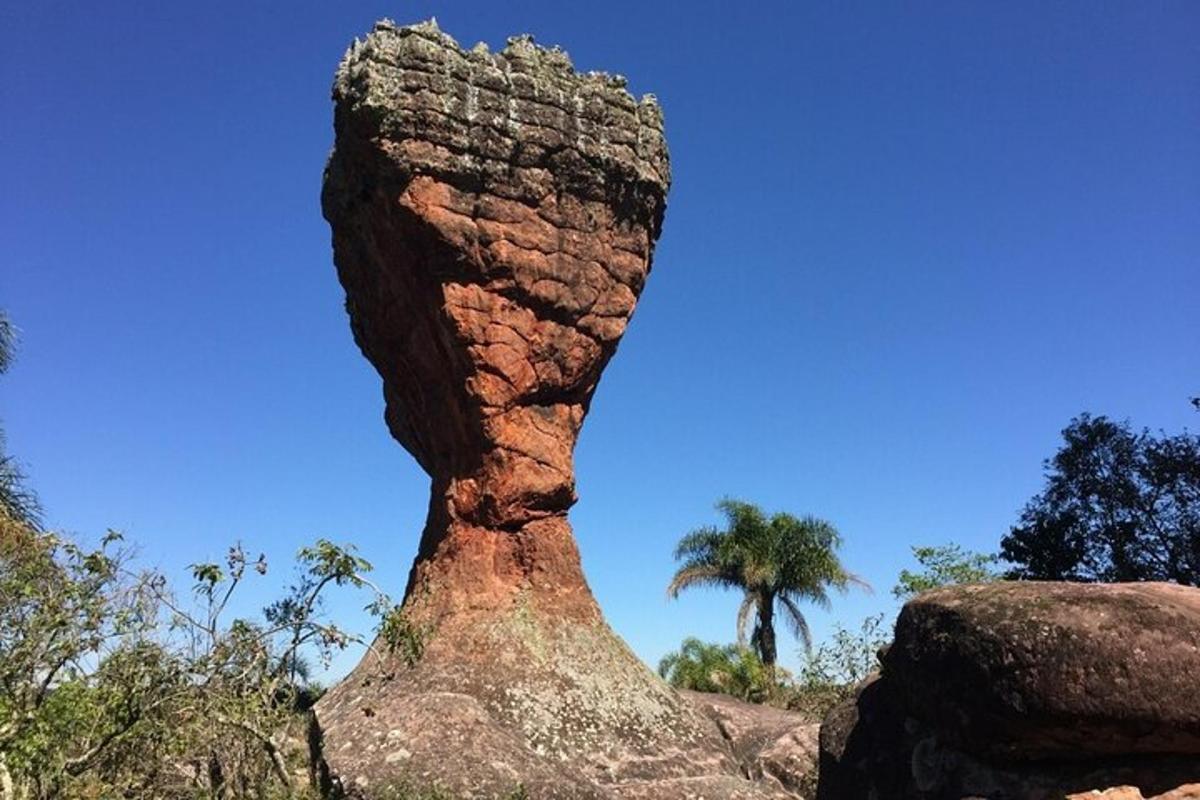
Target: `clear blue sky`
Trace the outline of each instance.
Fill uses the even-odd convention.
[[[352,344],[317,196],[332,135],[329,82],[345,46],[383,15],[410,22],[432,15],[465,46],[525,31],[568,49],[578,67],[625,73],[636,92],[654,91],[664,105],[676,179],[654,270],[632,325],[602,382],[576,454],[580,500],[572,515],[589,579],[612,625],[651,663],[687,635],[730,641],[737,597],[703,592],[666,602],[673,542],[689,528],[716,520],[711,505],[724,494],[832,520],[845,536],[844,560],[878,588],[811,615],[817,633],[893,607],[889,591],[913,544],[953,541],[990,551],[1041,480],[1041,466],[1070,417],[1086,409],[1173,431],[1200,424],[1186,397],[1200,390],[1200,7],[1196,2],[696,3],[149,3],[6,3],[0,14],[0,303],[24,331],[18,364],[0,383],[0,417],[55,526],[92,538],[115,526],[141,545],[144,562],[177,571],[190,562],[218,558],[234,538],[268,553],[274,569],[244,600],[249,608],[287,581],[290,554],[317,535],[357,543],[389,587],[401,591],[424,517],[428,480],[384,429],[379,380]],[[332,605],[355,625],[355,597]]]

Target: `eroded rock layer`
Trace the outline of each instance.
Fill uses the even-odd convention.
[[[322,199],[355,340],[383,379],[388,429],[432,477],[431,507],[404,603],[407,618],[427,639],[418,663],[366,661],[318,705],[326,759],[346,787],[373,793],[407,785],[441,785],[457,795],[486,798],[523,784],[534,797],[760,797],[769,791],[743,779],[728,744],[713,723],[651,674],[606,626],[585,582],[566,512],[575,499],[572,451],[602,370],[615,351],[646,280],[663,217],[670,172],[659,107],[653,98],[632,99],[619,77],[576,73],[564,52],[536,47],[528,37],[513,38],[502,51],[464,50],[430,23],[402,28],[385,22],[348,51],[334,85],[336,144],[328,165]]]

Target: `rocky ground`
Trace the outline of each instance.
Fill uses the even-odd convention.
[[[323,720],[354,731],[339,744],[329,742],[325,757],[338,783],[348,794],[366,798],[385,797],[398,786],[437,787],[456,798],[503,798],[505,787],[523,789],[530,798],[603,798],[609,800],[701,799],[784,800],[803,796],[804,788],[814,785],[819,725],[796,713],[711,694],[684,691],[677,696],[706,720],[715,740],[713,746],[729,759],[726,769],[700,768],[690,776],[642,766],[639,772],[622,773],[622,764],[614,761],[611,774],[598,779],[582,765],[556,758],[531,746],[504,721],[494,718],[483,704],[468,694],[448,691],[419,693],[393,699],[377,711],[365,715],[362,701],[322,712]],[[361,717],[362,723],[335,719],[342,713]],[[596,743],[598,753],[604,751],[603,743]]]

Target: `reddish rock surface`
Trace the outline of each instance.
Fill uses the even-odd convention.
[[[432,506],[408,592],[431,616],[512,602],[520,594],[582,619],[597,615],[581,573],[565,513],[576,498],[572,451],[602,370],[616,348],[644,285],[663,217],[670,172],[659,107],[651,96],[635,102],[619,77],[575,73],[565,53],[536,47],[529,38],[513,38],[502,52],[464,51],[431,24],[400,28],[385,23],[351,49],[339,69],[334,89],[336,146],[326,173],[322,207],[333,228],[334,253],[356,341],[383,379],[388,428],[433,478]]]
[[[400,786],[437,784],[462,797],[489,797],[523,784],[533,797],[766,797],[768,791],[741,777],[736,760],[714,724],[653,675],[606,626],[585,581],[566,512],[576,499],[572,452],[601,373],[617,347],[645,282],[664,212],[670,170],[659,108],[653,98],[632,99],[617,76],[576,73],[565,53],[517,36],[499,53],[463,49],[431,23],[401,28],[384,21],[345,55],[334,85],[336,145],[326,172],[322,201],[355,340],[383,379],[388,429],[432,477],[431,506],[403,603],[408,620],[427,634],[424,653],[414,666],[392,659],[387,681],[368,660],[317,705],[329,766],[347,788],[375,796]]]

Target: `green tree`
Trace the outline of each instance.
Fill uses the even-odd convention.
[[[1103,582],[1161,580],[1200,586],[1200,437],[1186,432],[1175,436],[1133,430],[1129,424],[1084,414],[1072,420],[1063,433],[1064,445],[1047,463],[1046,487],[1025,506],[1019,521],[1001,541],[1001,557],[1015,566],[1008,576],[1020,579],[1098,581]]]
[[[24,475],[15,460],[5,452],[4,430],[0,427],[0,517],[17,521],[36,528],[40,525],[40,508],[36,496],[26,488]],[[17,341],[16,330],[5,312],[0,311],[0,374],[6,373],[14,361]]]
[[[119,575],[125,556],[114,549],[120,538],[110,534],[100,549],[88,552],[68,541],[9,518],[0,518],[0,797],[10,798],[13,783],[34,797],[58,795],[65,777],[89,766],[100,753],[128,731],[145,695],[131,688],[138,682],[125,681],[119,651],[132,652],[121,645],[136,642],[147,627],[145,596],[129,587],[122,587]]]
[[[752,649],[739,645],[723,645],[703,642],[696,637],[684,639],[679,650],[663,657],[658,664],[658,674],[676,688],[726,694],[748,701],[761,702],[771,695],[777,678]]]
[[[913,547],[912,552],[922,569],[917,573],[904,568],[899,576],[897,585],[892,590],[894,596],[901,600],[907,600],[922,592],[948,585],[989,582],[1001,576],[993,569],[999,559],[995,555],[970,552],[952,543],[946,545],[930,547]]]
[[[682,562],[668,587],[668,595],[674,599],[685,588],[708,586],[739,590],[745,595],[737,614],[738,644],[746,644],[746,631],[752,614],[755,620],[749,642],[766,666],[774,667],[777,657],[775,618],[777,609],[807,650],[811,645],[811,635],[800,604],[808,602],[824,608],[830,607],[829,589],[844,591],[853,583],[867,588],[867,583],[845,569],[836,554],[842,539],[831,523],[809,516],[801,518],[785,513],[767,515],[753,504],[727,499],[716,505],[728,522],[726,528],[702,527],[682,537],[675,551],[675,560]]]

